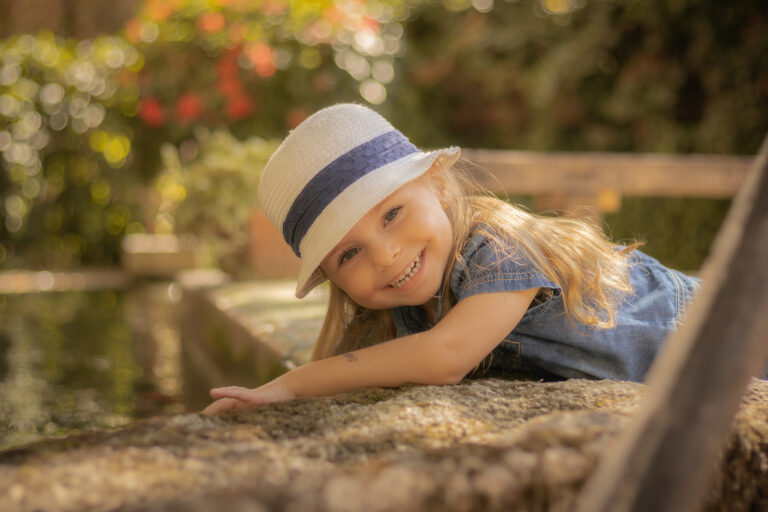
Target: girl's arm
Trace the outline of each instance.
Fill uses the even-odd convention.
[[[370,386],[393,387],[408,383],[435,384],[453,384],[458,382],[488,354],[517,324],[538,291],[538,287],[529,290],[480,294],[469,297],[459,302],[444,318],[428,331],[395,339],[356,351],[310,363],[295,369],[258,388],[252,389],[237,387],[218,388],[211,391],[211,396],[219,399],[204,410],[203,414],[215,414],[226,410],[291,399],[296,397],[330,395]]]

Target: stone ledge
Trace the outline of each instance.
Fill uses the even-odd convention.
[[[208,388],[234,384],[253,387],[272,379],[285,371],[308,361],[326,309],[326,296],[319,290],[301,301],[294,296],[295,282],[282,280],[229,282],[225,274],[198,270],[180,274],[177,280],[183,292],[181,308],[182,358],[187,405],[194,409],[199,409],[208,403]]]
[[[70,272],[66,271],[53,271],[12,270],[0,272],[0,294],[18,294],[60,291],[75,291],[111,289],[123,289],[127,287],[133,282],[133,278],[123,270],[106,268],[101,269],[93,268]]]
[[[483,379],[452,386],[408,386],[397,389],[374,388],[326,398],[303,399],[210,418],[193,415],[152,418],[115,433],[93,434],[39,443],[0,454],[0,510],[178,510],[205,511],[219,509],[243,511],[380,511],[569,510],[605,445],[627,424],[645,389],[643,385],[624,382],[575,380],[551,383]],[[768,382],[754,380],[737,416],[720,471],[708,497],[706,510],[764,510],[768,505]]]

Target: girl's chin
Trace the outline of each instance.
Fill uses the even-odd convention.
[[[412,289],[397,293],[390,294],[390,298],[395,302],[397,306],[422,306],[432,300],[439,292],[441,284],[438,279],[433,283],[429,282],[430,280],[428,276],[424,275],[420,283]]]
[[[434,290],[423,288],[415,289],[408,293],[388,293],[392,289],[387,290],[378,298],[371,300],[357,300],[353,297],[351,297],[354,302],[367,309],[376,310],[382,310],[405,306],[421,306],[426,304],[435,297],[439,290],[439,286],[435,286]]]

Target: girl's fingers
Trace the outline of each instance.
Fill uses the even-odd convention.
[[[203,415],[211,416],[229,410],[235,409],[241,406],[242,402],[233,398],[223,398],[212,403],[205,408],[202,412]]]
[[[211,397],[218,399],[204,410],[202,414],[217,414],[226,410],[249,407],[266,404],[274,402],[281,402],[295,398],[295,395],[282,386],[272,386],[266,385],[255,389],[251,389],[238,386],[230,386],[218,388],[214,388],[209,391]]]
[[[221,399],[212,403],[207,406],[202,412],[203,415],[210,416],[217,414],[225,410],[225,405]]]
[[[210,395],[215,398],[222,398],[229,397],[233,398],[244,399],[249,394],[250,390],[246,388],[235,386],[227,386],[229,387],[215,388],[210,390]]]

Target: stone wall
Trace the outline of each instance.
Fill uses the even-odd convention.
[[[193,414],[152,418],[114,433],[98,433],[40,443],[0,454],[0,510],[106,510],[363,511],[568,511],[602,451],[631,418],[631,414],[644,392],[644,385],[623,382],[575,380],[553,383],[484,379],[451,386],[408,386],[397,389],[374,388],[327,398],[304,399],[208,418]],[[707,499],[706,510],[768,510],[768,382],[754,380],[741,406],[720,470]]]

